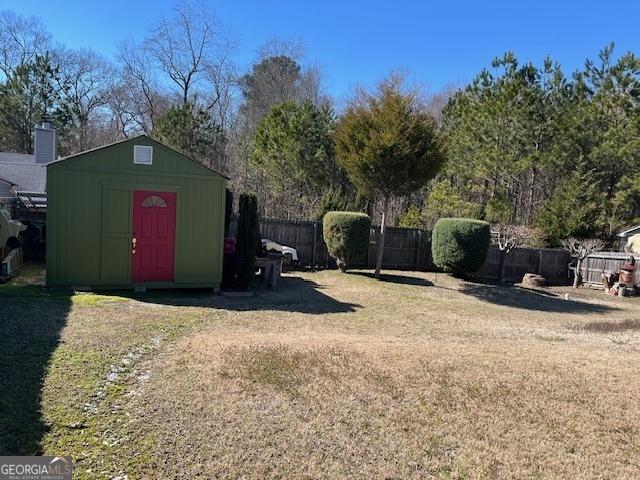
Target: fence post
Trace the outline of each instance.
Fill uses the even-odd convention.
[[[422,230],[418,230],[417,234],[418,233],[416,245],[416,255],[415,270],[418,271],[420,270],[420,255],[422,248]]]
[[[312,251],[311,268],[314,269],[317,263],[317,230],[318,222],[314,220],[313,227],[313,234]]]
[[[540,249],[538,250],[539,254],[539,258],[537,272],[538,275],[541,275],[542,271],[543,256],[543,252],[542,249]]]

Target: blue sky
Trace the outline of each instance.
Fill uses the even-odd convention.
[[[327,89],[337,98],[344,98],[355,85],[371,85],[395,69],[409,69],[412,80],[425,84],[430,91],[436,91],[449,83],[463,85],[495,57],[507,50],[513,50],[520,59],[540,63],[548,53],[569,71],[581,67],[586,57],[594,57],[606,43],[615,41],[618,54],[630,50],[640,53],[640,1],[611,1],[607,2],[563,0],[521,1],[370,1],[326,0],[311,2],[289,0],[233,1],[208,0],[211,8],[233,33],[238,43],[236,58],[239,69],[248,68],[259,45],[274,37],[299,39],[305,43],[307,61],[318,64],[324,71]],[[141,38],[149,26],[171,7],[173,0],[109,0],[100,2],[53,0],[0,0],[0,8],[9,8],[21,14],[39,16],[48,27],[55,39],[71,47],[90,47],[108,56],[113,55],[117,43],[124,38]]]

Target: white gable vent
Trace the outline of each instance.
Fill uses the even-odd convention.
[[[138,145],[134,145],[134,164],[148,165],[152,165],[153,157],[153,147],[149,146]]]

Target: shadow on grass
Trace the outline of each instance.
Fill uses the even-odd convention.
[[[210,290],[201,292],[194,290],[154,290],[141,294],[122,292],[114,292],[119,296],[124,296],[139,301],[162,305],[207,307],[241,311],[272,310],[312,314],[341,313],[353,312],[362,305],[341,302],[322,292],[323,286],[311,281],[296,277],[286,277],[279,279],[277,291],[265,289],[263,285],[256,285],[255,295],[250,297],[227,297],[211,294]]]
[[[407,285],[423,286],[427,287],[435,285],[431,281],[421,278],[410,276],[399,275],[391,274],[387,274],[381,273],[380,278],[376,279],[374,272],[353,271],[349,271],[348,274],[362,276],[384,282]]]
[[[70,291],[47,292],[40,286],[7,284],[0,287],[0,455],[40,455],[40,441],[48,429],[41,416],[41,392],[51,356],[59,344],[60,333],[66,324],[71,305]]]
[[[618,310],[616,307],[600,304],[583,302],[583,301],[566,300],[556,294],[516,287],[507,287],[495,285],[465,283],[459,292],[484,301],[499,305],[515,308],[556,313],[603,313]]]

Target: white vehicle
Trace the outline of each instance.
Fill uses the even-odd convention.
[[[17,220],[12,219],[9,210],[3,206],[0,206],[0,281],[6,281],[17,273],[22,266],[22,252],[19,234],[27,228],[21,223]]]
[[[278,252],[282,254],[284,258],[284,265],[299,266],[299,261],[296,249],[291,247],[282,245],[278,243],[268,239],[262,239],[262,243],[263,247],[267,252],[272,251]]]

